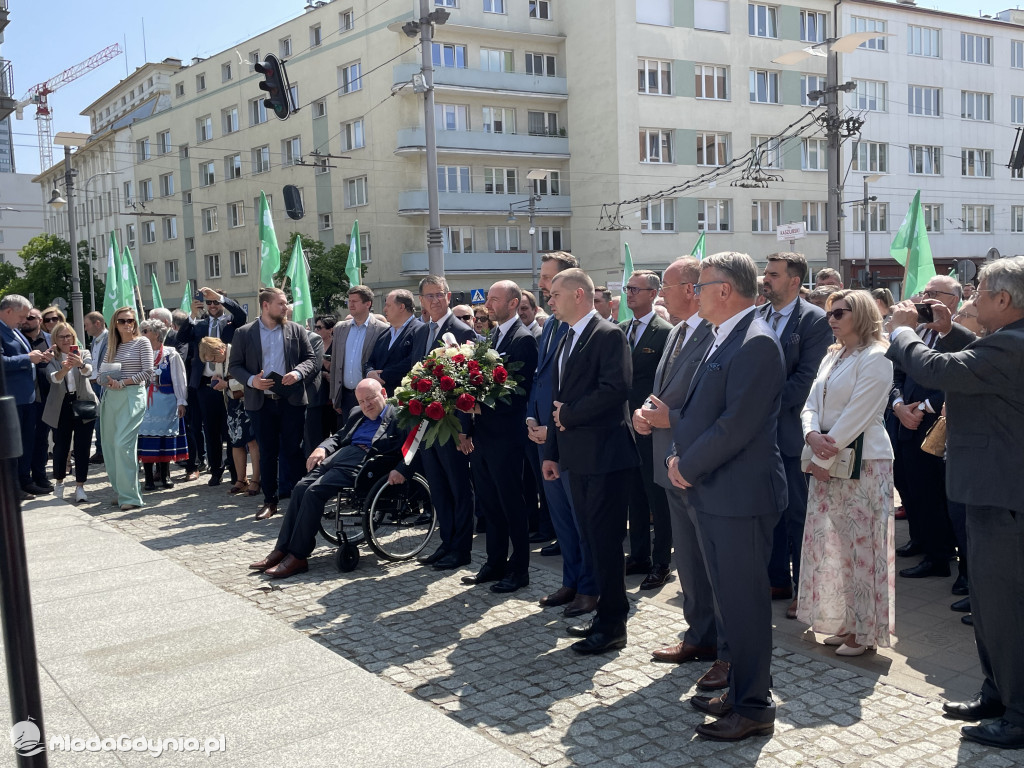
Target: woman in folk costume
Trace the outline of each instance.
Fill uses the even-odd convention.
[[[161,320],[150,319],[143,322],[140,327],[141,334],[149,340],[154,351],[154,376],[147,390],[146,410],[139,432],[138,454],[145,473],[144,491],[156,490],[156,474],[163,488],[174,487],[170,477],[170,462],[187,460],[188,454],[184,420],[187,403],[187,385],[184,364],[176,349],[163,344],[169,329]]]

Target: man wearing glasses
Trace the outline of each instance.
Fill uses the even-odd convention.
[[[332,341],[330,368],[330,397],[335,411],[345,419],[357,404],[355,389],[364,376],[365,367],[378,340],[388,329],[387,324],[381,322],[372,312],[374,293],[369,287],[362,285],[351,286],[348,295],[348,309],[351,316],[335,325]],[[393,391],[393,387],[387,387],[387,391]]]
[[[179,330],[177,340],[178,344],[189,343],[192,363],[189,373],[189,387],[196,390],[199,404],[210,472],[209,486],[215,486],[220,484],[224,468],[224,455],[223,444],[227,434],[226,406],[222,392],[215,390],[210,383],[213,375],[212,363],[204,363],[199,359],[198,346],[202,338],[212,336],[230,344],[237,329],[246,323],[246,312],[237,302],[205,286],[197,293],[193,303],[193,313],[198,314],[201,309],[200,295],[205,306],[207,317],[197,320],[193,317],[187,318]]]
[[[35,405],[36,417],[31,465],[32,484],[48,492],[54,489],[47,479],[47,458],[49,447],[50,427],[42,421],[43,406],[48,398],[50,383],[46,373],[46,363],[36,364],[36,383],[37,401]],[[42,352],[52,351],[53,345],[49,330],[55,327],[56,323],[64,320],[64,316],[57,307],[51,306],[42,311],[32,308],[22,330],[31,343],[33,348]]]

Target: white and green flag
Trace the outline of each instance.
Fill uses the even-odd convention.
[[[119,270],[120,252],[115,232],[111,230],[108,252],[106,283],[103,304],[103,315],[108,325],[110,324],[114,313],[118,307],[124,305],[118,304],[120,294],[118,289],[120,269]]]
[[[259,212],[258,229],[260,244],[260,280],[264,286],[274,287],[273,277],[280,268],[280,253],[270,209],[264,192],[261,189]]]
[[[153,308],[163,308],[164,306],[162,296],[160,291],[156,275],[155,273],[151,275],[151,282],[152,300]]]
[[[705,249],[705,232],[702,231],[695,245],[692,250],[690,255],[700,261],[704,258],[706,252]]]
[[[628,243],[624,247],[625,254],[624,259],[624,268],[620,292],[620,299],[617,320],[618,322],[629,321],[633,319],[633,313],[627,305],[627,293],[626,288],[628,281],[634,270],[630,249]]]
[[[314,315],[308,279],[308,267],[301,243],[301,237],[296,237],[294,246],[286,273],[286,278],[290,281],[292,297],[293,321],[302,325],[306,324]]]
[[[118,290],[121,306],[137,307],[136,301],[139,285],[133,258],[128,247],[124,246],[120,262]],[[142,307],[138,305],[137,311],[142,313]],[[139,323],[144,318],[140,314]],[[141,305],[141,299],[139,295],[139,302]]]
[[[347,261],[346,266],[346,275],[348,278],[350,287],[357,285],[361,283],[361,276],[360,239],[358,225],[358,220],[355,220],[351,231]]]
[[[183,312],[187,315],[191,315],[192,309],[192,304],[191,295],[192,293],[190,280],[186,280],[186,284],[183,296],[179,308]]]

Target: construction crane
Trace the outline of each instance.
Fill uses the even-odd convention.
[[[52,111],[48,102],[48,96],[58,89],[121,54],[123,49],[117,43],[106,48],[87,59],[49,79],[30,88],[23,99],[16,106],[16,118],[22,119],[24,106],[35,105],[40,158],[40,173],[53,166],[53,152]]]

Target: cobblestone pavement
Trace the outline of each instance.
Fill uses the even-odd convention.
[[[686,702],[707,664],[665,665],[650,663],[650,650],[670,643],[680,630],[681,614],[644,598],[629,620],[629,646],[617,655],[581,657],[569,650],[568,623],[557,611],[541,609],[536,600],[559,587],[558,575],[546,568],[531,567],[531,586],[510,597],[460,584],[466,570],[443,574],[412,564],[382,564],[364,547],[359,569],[344,575],[335,570],[331,550],[320,546],[311,559],[309,573],[276,583],[246,570],[246,565],[270,552],[282,518],[254,522],[258,499],[235,500],[226,493],[227,484],[211,489],[201,482],[145,495],[149,507],[126,513],[108,506],[109,488],[91,484],[87,511],[151,548],[164,553],[217,586],[243,598],[413,696],[432,703],[451,717],[538,765],[749,766],[853,766],[872,768],[969,765],[996,768],[1020,764],[1020,756],[960,742],[958,723],[942,718],[939,700],[911,694],[847,667],[781,645],[774,650],[773,671],[778,713],[775,737],[730,745],[705,741],[694,735],[694,727],[705,719]],[[483,553],[475,553],[473,568],[479,567]]]

